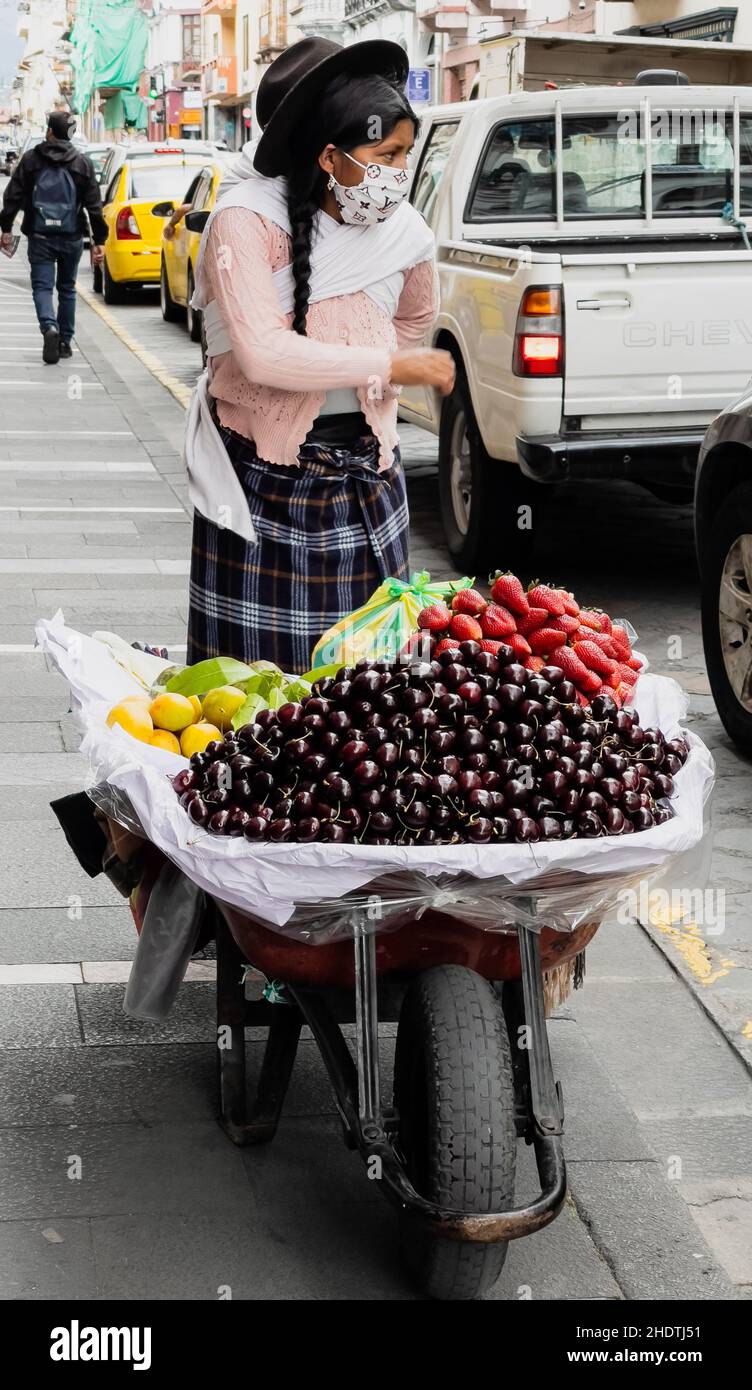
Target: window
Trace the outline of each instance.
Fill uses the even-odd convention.
[[[205,208],[207,199],[211,189],[212,179],[212,174],[211,170],[204,170],[197,181],[192,196],[192,209],[199,212]]]
[[[414,205],[430,223],[436,201],[438,189],[451,149],[453,139],[459,126],[459,120],[438,123],[429,134],[417,174],[412,199]]]
[[[201,14],[187,15],[182,15],[182,53],[183,61],[194,61],[199,62],[201,57]]]
[[[122,166],[113,177],[105,194],[103,200],[103,204],[107,204],[114,201],[116,197],[122,170]]]
[[[191,165],[179,164],[166,166],[161,164],[152,165],[145,162],[131,169],[129,198],[150,200],[148,199],[172,200],[176,203],[183,202],[191,179]]]
[[[645,128],[641,110],[563,117],[562,126],[563,220],[645,219],[647,139],[650,135],[653,215],[657,218],[699,216],[718,217],[733,198],[733,120],[729,114],[677,109],[654,113],[649,133]],[[495,128],[488,142],[467,214],[469,221],[552,221],[556,214],[556,152],[554,119],[503,122]],[[752,212],[752,114],[742,114],[740,122],[741,205],[744,212]]]

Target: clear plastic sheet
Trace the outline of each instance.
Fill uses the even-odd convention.
[[[351,935],[354,921],[373,923],[373,931],[389,930],[430,909],[487,930],[506,931],[521,921],[569,932],[585,921],[597,921],[648,878],[651,882],[680,856],[691,855],[704,837],[704,810],[713,782],[713,760],[701,740],[681,728],[689,702],[675,681],[648,674],[639,677],[634,700],[645,725],[658,725],[668,737],[683,732],[690,747],[687,762],[676,776],[672,820],[631,836],[518,844],[435,846],[293,844],[252,846],[242,839],[213,836],[192,823],[180,805],[169,779],[186,761],[135,741],[119,729],[105,726],[106,709],[122,692],[123,671],[114,663],[119,688],[113,698],[107,688],[101,647],[96,653],[96,674],[87,658],[87,642],[57,619],[43,626],[43,644],[69,679],[84,735],[82,750],[88,757],[93,785],[88,792],[107,815],[153,842],[200,890],[281,934],[307,941],[330,941]]]

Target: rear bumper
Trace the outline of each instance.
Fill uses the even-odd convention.
[[[701,427],[687,430],[642,432],[612,432],[531,437],[518,437],[516,443],[518,463],[523,473],[535,481],[552,483],[569,479],[624,479],[637,482],[692,487],[699,451],[705,432]]]
[[[141,247],[131,250],[127,243],[123,243],[113,252],[108,250],[107,259],[111,277],[118,283],[146,284],[159,282],[160,277],[160,253],[148,248]]]

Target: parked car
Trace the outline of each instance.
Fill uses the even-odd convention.
[[[456,388],[445,400],[429,388],[403,388],[400,415],[439,434],[439,496],[445,532],[454,561],[462,572],[473,572],[500,555],[511,567],[524,561],[549,484],[569,479],[628,478],[666,499],[690,500],[700,443],[710,419],[740,394],[752,368],[752,338],[739,307],[747,301],[752,259],[741,220],[752,211],[752,100],[733,88],[648,85],[642,86],[527,93],[431,109],[424,119],[411,198],[436,232],[442,305],[430,342],[453,353],[458,365]],[[706,122],[697,136],[697,113]]]
[[[195,142],[171,145],[150,145],[145,142],[126,147],[120,146],[106,158],[105,169],[109,171],[109,181],[103,197],[104,215],[108,228],[101,282],[106,303],[122,302],[129,287],[157,284],[160,278],[162,237],[165,220],[183,200],[194,174],[206,164],[207,151]],[[99,286],[95,276],[94,288]]]
[[[202,314],[190,307],[195,283],[195,269],[201,237],[201,230],[191,230],[186,223],[185,213],[212,212],[219,187],[226,169],[226,162],[216,161],[205,165],[195,177],[186,194],[184,212],[177,208],[171,219],[175,230],[171,238],[163,240],[160,279],[160,305],[163,318],[169,322],[184,318],[188,333],[194,342],[202,342]]]
[[[709,427],[700,452],[695,491],[695,538],[701,581],[702,630],[706,664],[713,697],[727,733],[742,750],[752,754],[752,382],[742,397],[719,414]]]

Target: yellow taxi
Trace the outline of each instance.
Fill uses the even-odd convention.
[[[122,302],[128,287],[159,283],[163,230],[176,205],[183,203],[188,188],[197,173],[216,152],[209,146],[191,142],[158,145],[144,142],[130,146],[118,146],[117,154],[110,162],[108,182],[103,197],[103,213],[108,226],[108,237],[105,244],[102,283],[105,301],[109,303]]]
[[[227,166],[225,162],[215,159],[204,166],[196,175],[189,187],[183,204],[176,208],[164,229],[160,278],[160,305],[163,318],[171,322],[184,318],[187,331],[194,342],[201,342],[201,314],[192,308],[190,303],[195,285],[195,269],[201,237],[201,230],[192,230],[186,225],[185,214],[205,213],[206,217],[198,220],[204,223],[214,206],[218,190]]]

